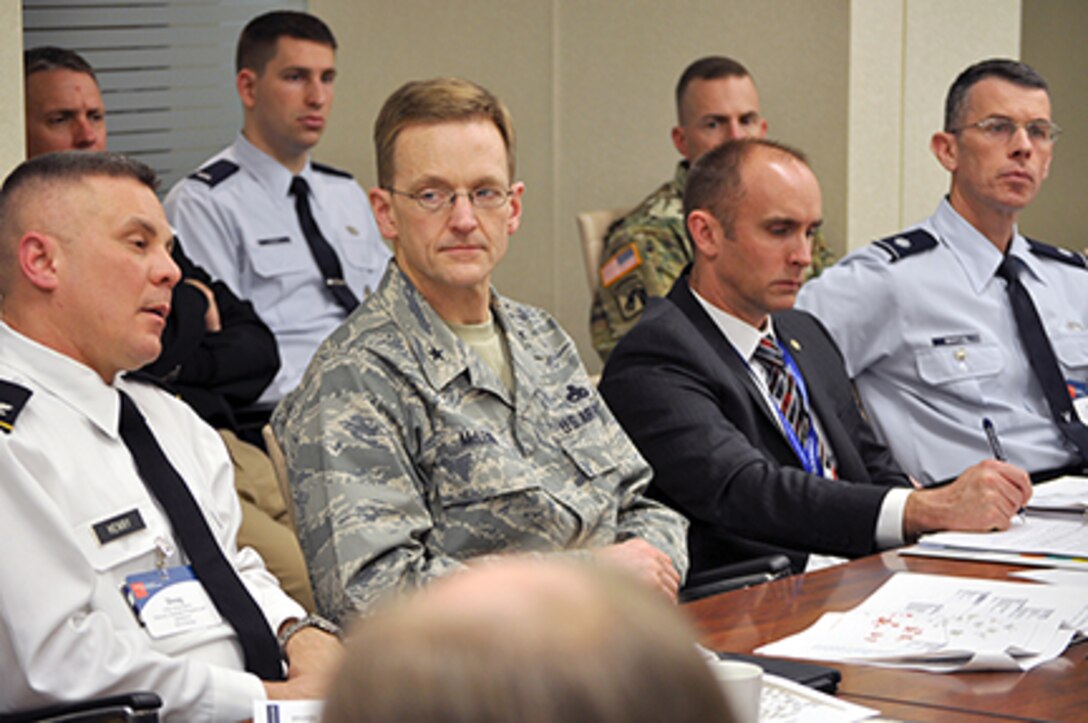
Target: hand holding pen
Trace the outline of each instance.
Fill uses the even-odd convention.
[[[987,417],[982,417],[982,426],[987,438],[993,456],[996,460],[1007,463],[1008,459],[997,435],[996,429],[991,419]],[[1019,522],[1024,523],[1024,507],[1018,509],[1015,517]]]

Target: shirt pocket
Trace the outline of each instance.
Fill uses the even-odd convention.
[[[79,522],[73,525],[74,536],[81,551],[91,566],[99,573],[114,571],[120,577],[137,569],[149,569],[155,562],[153,555],[158,546],[156,540],[163,534],[157,521],[158,517],[147,505],[127,506]],[[136,509],[145,527],[102,543],[95,531],[96,525],[129,513]]]
[[[915,352],[915,362],[918,375],[923,381],[944,392],[978,403],[983,401],[983,387],[1004,370],[1004,360],[999,346],[992,343],[971,343],[967,344],[953,344],[920,349]]]
[[[310,272],[316,272],[316,264],[310,251],[304,240],[285,236],[271,236],[253,241],[249,243],[249,253],[255,275],[266,279],[270,279],[288,275]]]
[[[388,256],[385,245],[379,241],[375,242],[364,235],[344,237],[336,249],[338,255],[345,268],[345,272],[350,269],[370,274],[383,270]]]
[[[598,437],[593,440],[581,439],[566,439],[561,444],[561,449],[584,479],[592,479],[604,477],[617,469],[619,463],[608,447]]]
[[[1056,334],[1053,339],[1053,345],[1056,355],[1064,370],[1076,370],[1078,379],[1083,380],[1088,378],[1088,332],[1080,332],[1076,333]]]
[[[509,475],[503,473],[504,459],[499,454],[488,459],[477,450],[475,463],[455,473],[447,467],[438,477],[438,501],[430,543],[447,554],[460,559],[506,551],[522,551],[542,549],[541,528],[549,528],[553,503],[529,470],[520,469]]]

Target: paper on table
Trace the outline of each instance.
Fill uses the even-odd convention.
[[[1047,482],[1035,485],[1033,489],[1033,496],[1027,506],[1029,510],[1048,510],[1085,511],[1088,507],[1088,477],[1078,476],[1064,476]]]
[[[1020,554],[1015,552],[984,550],[971,548],[947,547],[930,544],[917,544],[909,547],[899,548],[896,552],[900,555],[989,562],[1049,568],[1057,568],[1088,572],[1088,559],[1051,555],[1042,555]]]
[[[1028,570],[1011,572],[1010,575],[1026,579],[1049,584],[1059,584],[1076,587],[1088,587],[1088,574],[1080,571],[1057,569],[1047,569],[1045,570]],[[1080,637],[1088,637],[1088,602],[1073,619],[1069,621],[1069,625],[1077,629]],[[1088,600],[1088,590],[1081,593],[1082,597]]]
[[[923,536],[919,542],[921,546],[931,545],[969,549],[1026,553],[1063,555],[1069,557],[1088,558],[1088,524],[1080,516],[1064,517],[1039,516],[1028,512],[1021,521],[1017,521],[1006,531],[983,533],[959,532],[942,532]]]
[[[828,612],[805,631],[757,649],[758,654],[922,669],[937,672],[964,670],[1026,670],[1061,655],[1075,631],[1062,623],[1076,617],[1082,606],[1074,588],[899,572],[850,612]]]

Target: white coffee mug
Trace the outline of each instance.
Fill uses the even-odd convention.
[[[758,723],[759,718],[763,671],[760,666],[748,662],[722,660],[712,663],[712,669],[721,686],[728,705],[737,723]]]

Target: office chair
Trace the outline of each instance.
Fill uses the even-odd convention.
[[[792,574],[789,558],[781,554],[776,554],[757,558],[706,570],[690,575],[679,593],[679,603],[689,602],[732,590],[745,588]]]
[[[158,712],[162,704],[161,698],[157,694],[150,692],[136,692],[127,694],[71,703],[61,703],[19,713],[0,713],[0,723],[27,723],[31,722],[58,723],[154,723],[159,720]]]
[[[599,270],[605,235],[608,229],[615,220],[626,214],[628,209],[608,209],[580,213],[576,215],[576,220],[579,231],[588,285],[591,293],[595,292],[599,283]]]

